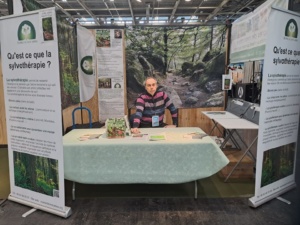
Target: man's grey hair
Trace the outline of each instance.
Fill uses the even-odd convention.
[[[148,77],[144,80],[143,85],[146,86],[146,84],[147,80],[152,79],[154,79],[156,82],[157,85],[157,79],[151,76],[149,77]]]

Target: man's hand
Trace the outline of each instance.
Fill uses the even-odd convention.
[[[131,128],[131,132],[134,134],[136,134],[140,133],[139,129],[137,128]]]

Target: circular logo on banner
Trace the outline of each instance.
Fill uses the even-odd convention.
[[[285,36],[295,38],[297,38],[298,34],[298,28],[297,23],[294,19],[290,19],[287,24],[285,30]]]
[[[92,75],[93,73],[93,57],[91,56],[86,56],[82,58],[80,64],[81,69],[84,73],[88,75]]]
[[[19,25],[18,30],[18,40],[20,41],[25,40],[29,40],[36,39],[36,33],[35,29],[33,25],[30,21],[25,20]]]

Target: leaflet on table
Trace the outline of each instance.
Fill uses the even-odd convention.
[[[131,137],[132,140],[148,140],[149,139],[149,135],[147,134],[132,134]]]
[[[204,137],[208,136],[208,135],[204,133],[194,132],[195,133],[190,133],[182,136],[185,138],[188,139],[202,139]]]
[[[166,136],[165,133],[162,133],[158,134],[152,134],[149,136],[149,140],[152,141],[166,140]]]
[[[78,139],[81,141],[83,141],[95,139],[99,139],[99,137],[103,134],[87,134],[80,136]]]
[[[212,112],[207,112],[207,114],[218,115],[223,115],[227,113],[224,111],[210,111]]]

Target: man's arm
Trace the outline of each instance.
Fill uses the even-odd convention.
[[[140,96],[139,96],[136,101],[136,111],[135,115],[133,119],[133,128],[138,128],[140,124],[144,109],[145,103],[144,99]]]
[[[177,109],[171,101],[167,94],[165,92],[164,96],[166,109],[167,108],[168,108],[170,112],[172,117],[173,125],[177,126],[178,124],[178,116]]]

